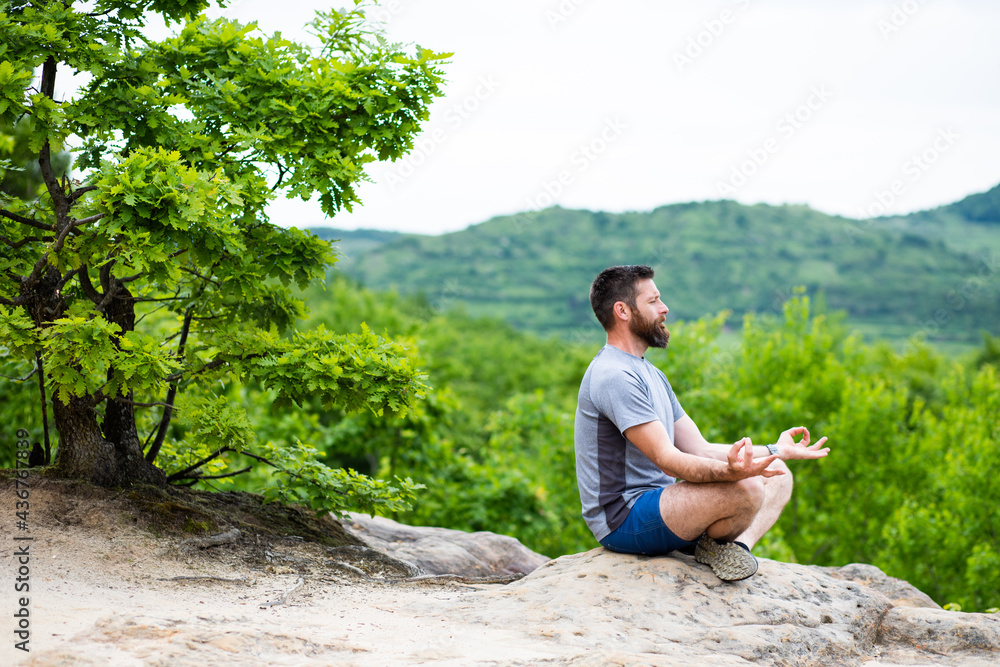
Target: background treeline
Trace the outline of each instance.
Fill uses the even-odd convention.
[[[920,587],[941,603],[956,603],[969,610],[1000,606],[1000,485],[996,443],[1000,437],[1000,389],[998,341],[988,337],[975,356],[956,362],[915,341],[899,353],[886,343],[870,345],[848,331],[839,317],[810,313],[809,297],[794,295],[775,311],[745,317],[741,344],[718,341],[728,314],[673,325],[671,348],[648,355],[669,376],[684,406],[711,441],[730,443],[747,434],[758,444],[773,441],[781,430],[800,423],[831,439],[832,455],[823,461],[793,463],[798,490],[780,522],[761,546],[761,554],[795,562],[832,565],[868,561]],[[573,422],[579,381],[600,344],[564,342],[520,332],[499,320],[473,317],[457,309],[437,313],[426,300],[368,291],[339,278],[311,297],[313,323],[350,331],[363,323],[409,343],[434,390],[415,414],[392,423],[366,415],[315,413],[311,438],[330,464],[352,466],[382,476],[404,474],[425,485],[414,512],[402,518],[408,522],[508,533],[551,557],[596,546],[579,515],[573,448]]]
[[[373,289],[395,289],[405,294],[423,293],[434,304],[463,303],[471,314],[499,317],[521,329],[573,339],[591,332],[593,319],[583,286],[608,264],[643,263],[670,277],[667,304],[678,318],[692,320],[729,309],[729,326],[738,329],[745,312],[764,312],[787,299],[793,286],[803,286],[811,297],[821,296],[831,309],[846,312],[851,326],[869,338],[902,341],[917,333],[951,352],[979,344],[979,330],[1000,331],[1000,192],[1000,186],[949,205],[905,216],[858,219],[827,215],[803,205],[745,205],[727,200],[666,205],[651,211],[615,213],[557,208],[500,217],[441,236],[313,229],[320,237],[338,239],[345,256],[337,268]]]
[[[741,344],[720,336],[728,314],[673,324],[670,350],[650,350],[649,358],[666,372],[685,407],[711,441],[730,443],[747,434],[758,444],[773,441],[782,429],[804,423],[816,436],[829,435],[833,454],[821,461],[792,463],[798,489],[777,526],[759,547],[760,555],[824,566],[866,561],[916,585],[942,604],[955,603],[970,611],[1000,606],[1000,461],[996,444],[1000,438],[1000,341],[988,336],[975,355],[955,362],[916,340],[899,353],[886,343],[867,344],[846,329],[841,318],[811,313],[809,297],[794,295],[777,310],[745,317]],[[427,373],[428,397],[404,418],[386,419],[367,413],[349,414],[306,403],[302,410],[274,411],[272,393],[252,384],[209,385],[186,409],[197,412],[200,400],[221,400],[244,406],[257,439],[267,449],[314,447],[323,462],[386,478],[401,475],[423,485],[414,510],[399,519],[409,523],[505,533],[552,557],[596,547],[580,516],[573,448],[573,421],[579,381],[600,343],[563,341],[521,332],[500,320],[470,316],[458,308],[439,312],[425,299],[367,290],[340,276],[306,295],[312,311],[303,328],[322,325],[337,331],[359,331],[362,323],[407,345],[412,359]],[[42,438],[35,383],[0,378],[4,425],[28,428],[36,440]],[[196,462],[206,448],[185,438],[191,414],[175,423],[165,465],[168,472]],[[211,486],[257,491],[283,482],[256,470],[248,475],[216,480]],[[155,431],[158,408],[140,416],[140,434]],[[233,453],[216,470],[237,470],[246,463]]]

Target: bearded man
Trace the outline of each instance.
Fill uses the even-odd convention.
[[[601,272],[590,287],[591,306],[607,334],[607,342],[591,363],[581,383],[575,422],[576,468],[584,518],[599,543],[611,550],[624,553],[659,555],[679,550],[694,554],[697,560],[710,566],[720,579],[734,581],[751,577],[759,566],[750,549],[774,525],[792,493],[792,477],[785,461],[793,459],[815,459],[827,456],[826,437],[811,445],[808,429],[799,425],[782,432],[774,445],[754,446],[748,437],[729,445],[708,443],[693,420],[684,412],[665,375],[643,357],[649,347],[666,348],[671,336],[664,323],[669,311],[653,281],[654,271],[648,266],[614,266]]]

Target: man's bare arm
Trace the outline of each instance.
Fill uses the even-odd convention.
[[[675,421],[674,427],[676,448],[693,455],[726,462],[731,445],[711,443],[704,438],[696,424],[687,414]],[[779,452],[778,457],[782,460],[805,459],[815,459],[825,457],[829,452],[829,447],[823,447],[827,440],[826,436],[810,446],[810,435],[808,429],[802,425],[783,431],[776,442]],[[753,452],[755,457],[765,457],[770,454],[765,446],[753,446]],[[802,436],[799,442],[795,442],[795,436]]]
[[[674,422],[674,443],[678,449],[691,455],[723,461],[727,461],[728,451],[732,445],[726,445],[710,443],[704,438],[696,424],[691,417],[686,414]],[[765,449],[764,456],[768,454]]]
[[[759,475],[769,477],[784,474],[781,470],[766,469],[778,456],[770,455],[755,459],[753,455],[753,446],[746,437],[729,447],[724,460],[719,460],[683,451],[675,447],[662,423],[657,420],[628,428],[623,435],[668,475],[696,483],[734,481]]]

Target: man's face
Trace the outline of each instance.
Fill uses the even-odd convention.
[[[632,311],[633,316],[629,321],[629,328],[630,332],[650,347],[659,348],[666,348],[669,342],[670,333],[664,325],[666,314],[670,311],[660,298],[660,294],[652,280],[641,280],[637,283],[638,291],[635,307]]]

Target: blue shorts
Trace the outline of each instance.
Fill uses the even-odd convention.
[[[679,538],[664,524],[659,509],[659,502],[663,487],[643,493],[634,503],[625,520],[619,527],[599,542],[605,547],[613,551],[632,554],[661,555],[683,548],[694,546],[698,540],[690,541]]]

